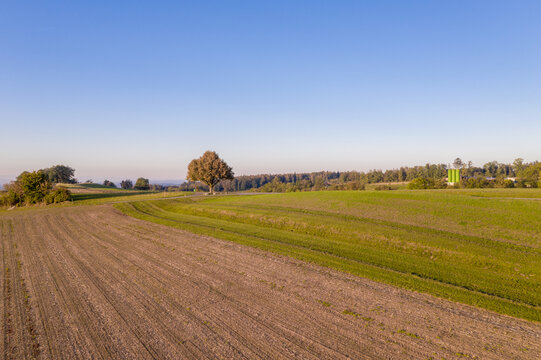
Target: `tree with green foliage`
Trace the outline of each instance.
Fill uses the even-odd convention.
[[[209,186],[209,192],[214,195],[214,187],[222,180],[230,180],[234,178],[234,174],[231,167],[226,162],[220,158],[216,152],[212,151],[207,151],[199,158],[191,161],[188,167],[188,179],[194,181],[200,181]]]
[[[492,161],[483,165],[483,167],[485,170],[485,175],[489,177],[496,177],[498,170],[500,166],[497,161]]]
[[[133,184],[131,180],[127,179],[121,181],[121,188],[124,189],[131,189],[133,188]]]
[[[106,186],[116,188],[116,186],[113,182],[108,180],[104,180],[103,185]]]
[[[51,186],[48,178],[43,171],[39,170],[40,171],[27,172],[22,175],[20,180],[20,184],[24,194],[24,201],[28,204],[34,204],[42,201],[49,192]]]
[[[61,165],[56,165],[49,168],[43,169],[43,173],[47,176],[49,182],[53,184],[60,183],[76,183],[76,180],[74,178],[74,174],[75,170],[69,166]]]
[[[137,190],[148,190],[150,189],[149,180],[141,177],[137,179],[134,188]]]
[[[524,159],[522,158],[518,158],[514,160],[513,164],[513,168],[516,174],[520,173],[523,170],[524,166]]]
[[[518,182],[519,186],[524,187],[529,187],[534,188],[541,187],[541,162],[536,162],[524,164],[522,168],[518,174]]]

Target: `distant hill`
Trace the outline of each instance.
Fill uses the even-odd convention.
[[[150,179],[149,182],[151,184],[166,186],[177,186],[185,182],[185,180],[180,179],[156,180]],[[118,188],[121,184],[121,180],[117,178],[109,178]],[[98,179],[94,179],[94,183],[97,184],[102,184],[104,179],[100,179],[99,177]],[[132,181],[134,183],[136,182],[136,178],[133,178]]]
[[[184,179],[180,179],[176,180],[175,179],[163,180],[151,180],[153,179],[149,180],[150,184],[153,184],[165,186],[177,186],[185,182],[185,180]]]

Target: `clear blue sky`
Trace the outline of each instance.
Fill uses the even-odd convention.
[[[216,150],[239,174],[386,168],[427,163],[450,163],[457,155],[478,165],[491,160],[511,162],[514,158],[541,159],[541,1],[299,1],[3,1],[0,7],[0,178],[11,177],[26,169],[37,169],[60,163],[75,167],[78,179],[129,178],[184,179],[188,162],[208,149]]]

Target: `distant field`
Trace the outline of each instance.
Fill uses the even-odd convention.
[[[136,201],[157,199],[181,197],[195,194],[192,192],[163,192],[141,191],[129,191],[124,192],[119,192],[96,194],[83,194],[85,193],[78,194],[73,194],[73,205],[94,205],[130,201]]]
[[[305,260],[379,281],[530,320],[541,321],[541,191],[536,189],[485,190],[367,191],[314,192],[245,196],[196,197],[170,200],[120,203],[114,206],[132,216],[201,234],[229,240]]]
[[[90,193],[88,192],[97,193],[121,192],[137,191],[135,190],[127,190],[119,188],[112,187],[99,184],[89,183],[82,184],[57,184],[60,186],[66,187],[73,193]]]

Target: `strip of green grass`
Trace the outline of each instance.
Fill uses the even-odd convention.
[[[73,194],[73,205],[96,205],[130,201],[136,201],[173,198],[194,195],[194,192],[160,192],[138,191],[134,191],[129,193],[112,193],[90,194]]]
[[[474,231],[471,235],[460,226],[453,232],[445,221],[427,226],[410,223],[418,217],[411,217],[406,208],[396,212],[400,216],[384,220],[349,211],[362,209],[365,203],[378,204],[389,210],[404,206],[404,200],[411,201],[410,207],[416,208],[415,200],[423,203],[428,214],[435,211],[444,203],[467,207],[472,205],[467,201],[458,201],[462,195],[443,192],[406,192],[393,195],[398,202],[389,202],[389,195],[379,192],[327,192],[239,197],[191,198],[172,200],[123,203],[114,206],[127,214],[142,219],[271,251],[405,288],[428,293],[455,301],[477,306],[505,314],[541,322],[541,268],[541,253],[536,242],[514,242],[499,238],[491,231],[479,237]],[[523,215],[528,219],[530,208],[517,206],[508,211],[510,216]],[[349,194],[348,206],[333,206]],[[483,199],[474,199],[473,201],[498,201]]]

